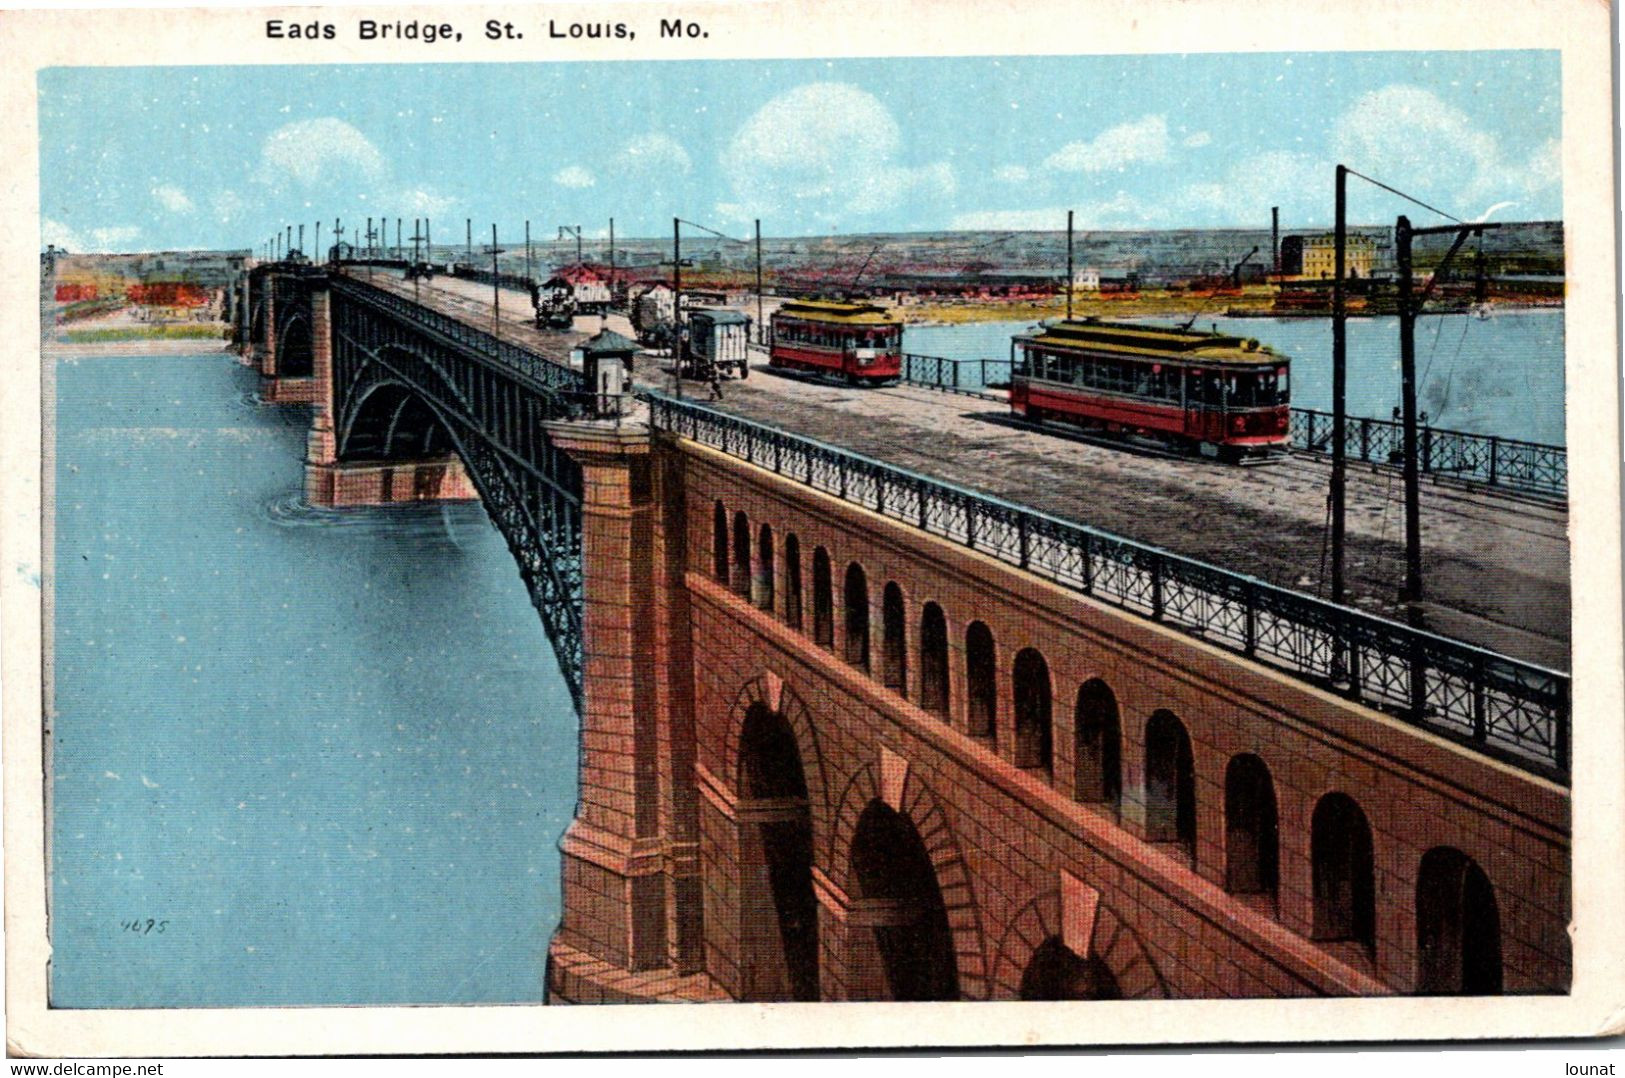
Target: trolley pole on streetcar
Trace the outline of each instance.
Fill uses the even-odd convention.
[[[1344,566],[1346,457],[1345,448],[1346,408],[1346,307],[1345,292],[1346,254],[1346,212],[1347,168],[1339,163],[1335,175],[1334,270],[1332,293],[1332,460],[1329,492],[1331,519],[1331,601],[1339,606],[1345,602]]]

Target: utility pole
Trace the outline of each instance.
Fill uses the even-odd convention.
[[[1401,595],[1413,623],[1419,620],[1415,604],[1422,599],[1422,580],[1419,523],[1419,464],[1417,450],[1417,413],[1415,357],[1415,319],[1418,312],[1413,305],[1412,230],[1408,216],[1400,215],[1396,222],[1395,235],[1398,275],[1398,294],[1401,364],[1401,402],[1404,452],[1403,461],[1406,557],[1405,583]]]
[[[682,399],[682,361],[683,345],[681,289],[680,218],[673,217],[674,252],[673,257],[674,325],[675,339],[673,347],[674,377],[677,399]]]
[[[616,272],[614,219],[612,216],[609,220],[609,299],[605,312],[614,305],[616,295],[615,280]]]
[[[432,233],[431,222],[429,218],[425,217],[424,220],[425,244],[425,261],[432,261],[433,257],[432,250]]]
[[[755,257],[755,285],[758,315],[757,324],[758,343],[766,343],[766,326],[763,316],[763,271],[760,218],[754,221]]]
[[[1345,537],[1346,431],[1346,305],[1344,284],[1346,271],[1346,212],[1347,168],[1339,163],[1335,174],[1334,272],[1332,296],[1332,460],[1329,493],[1331,518],[1331,602],[1341,606],[1345,601],[1344,559]]]
[[[492,257],[493,296],[493,333],[500,341],[500,284],[498,256],[502,251],[497,244],[497,226],[493,221],[492,226],[492,240],[490,249]]]
[[[293,238],[293,227],[291,223],[287,227],[287,241],[284,249],[291,257]]]
[[[557,238],[562,239],[573,236],[576,242],[577,266],[581,265],[583,260],[582,237],[582,225],[558,225]]]
[[[1067,275],[1065,284],[1066,296],[1066,320],[1071,321],[1073,317],[1073,292],[1075,280],[1074,257],[1074,210],[1068,210],[1067,219],[1067,240],[1066,244],[1067,258]]]
[[[298,250],[302,255],[304,252],[304,231],[305,227],[303,223],[300,223],[298,227],[298,235],[299,243]]]
[[[524,223],[525,249],[525,275],[528,283],[533,281],[532,260],[532,246],[529,220],[527,218]]]
[[[473,263],[472,256],[472,227],[471,218],[465,218],[467,235],[466,238],[466,251],[467,261],[471,268]]]
[[[320,238],[321,228],[321,223],[319,220],[315,222],[314,231],[314,246],[318,256],[322,256]],[[322,257],[322,261],[324,264],[330,260]]]
[[[1417,433],[1418,422],[1415,359],[1415,323],[1432,291],[1444,277],[1450,263],[1469,237],[1499,227],[1494,224],[1475,223],[1414,229],[1407,216],[1399,216],[1395,228],[1401,360],[1401,414],[1403,433],[1406,560],[1406,574],[1401,599],[1407,606],[1410,622],[1419,625],[1423,622],[1419,605],[1424,597],[1419,512],[1420,490],[1420,465]],[[1420,293],[1414,291],[1412,246],[1414,237],[1455,233],[1454,242]]]

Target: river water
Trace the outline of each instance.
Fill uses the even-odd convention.
[[[225,355],[63,360],[57,372],[51,1003],[64,1008],[539,1001],[545,951],[561,905],[556,844],[576,800],[577,731],[567,689],[505,545],[478,505],[318,513],[301,505],[306,410],[255,404],[256,376]]]
[[[1496,312],[1484,320],[1462,314],[1421,318],[1417,330],[1418,405],[1435,427],[1564,445],[1564,323],[1562,310]],[[1292,402],[1296,407],[1331,410],[1331,328],[1329,320],[1202,317],[1198,326],[1254,338],[1293,358]],[[1394,316],[1348,320],[1348,414],[1389,419],[1400,402],[1399,326]],[[906,351],[952,358],[1009,360],[1011,335],[1028,331],[1033,324],[1004,322],[943,326],[909,326],[904,341]],[[990,365],[990,379],[1009,370]]]

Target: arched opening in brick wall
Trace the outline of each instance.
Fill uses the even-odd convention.
[[[921,670],[920,705],[925,711],[944,716],[949,713],[949,683],[947,626],[941,606],[934,602],[927,602],[922,611],[920,633],[920,666]]]
[[[1106,803],[1117,810],[1121,799],[1121,731],[1118,707],[1113,692],[1103,680],[1095,678],[1084,683],[1079,690],[1075,707],[1074,795],[1081,803]]]
[[[807,786],[803,765],[793,731],[784,716],[758,701],[746,711],[740,745],[740,810],[753,822],[741,823],[740,899],[742,916],[741,967],[743,998],[752,1001],[778,1000],[809,1001],[818,999],[817,911],[811,876],[813,845]]]
[[[755,605],[762,609],[771,611],[774,605],[775,571],[775,552],[772,529],[768,524],[762,524],[758,532],[757,555],[752,569],[751,598]]]
[[[1065,946],[1059,937],[1050,936],[1036,949],[1021,979],[1019,997],[1025,1001],[1116,1000],[1123,998],[1117,979],[1103,961],[1095,956],[1081,957]]]
[[[883,633],[881,663],[882,684],[904,696],[907,692],[907,662],[904,601],[901,589],[896,582],[888,582],[883,591],[882,614],[882,627]]]
[[[834,644],[834,626],[831,560],[825,548],[820,546],[815,549],[813,560],[813,635],[815,643],[831,649]]]
[[[1195,856],[1196,818],[1194,764],[1190,739],[1182,722],[1168,710],[1157,710],[1146,727],[1145,766],[1146,833],[1149,841],[1177,843],[1191,859]]]
[[[1434,847],[1421,858],[1416,888],[1417,950],[1417,991],[1422,994],[1445,995],[1495,995],[1504,991],[1499,912],[1493,886],[1477,862],[1453,847]]]
[[[1226,886],[1231,893],[1264,895],[1274,902],[1278,888],[1278,812],[1271,774],[1262,760],[1256,755],[1243,753],[1232,758],[1226,769],[1225,788]]]
[[[803,624],[802,604],[803,600],[802,576],[799,540],[793,532],[786,535],[784,546],[785,578],[784,616],[787,626],[800,631]]]
[[[995,732],[996,692],[996,660],[994,638],[989,628],[981,621],[973,621],[967,629],[965,651],[966,673],[966,710],[967,732],[973,736],[993,738]]]
[[[1012,673],[1012,696],[1014,708],[1015,766],[1043,774],[1047,779],[1053,777],[1052,701],[1049,669],[1043,655],[1034,648],[1024,648],[1016,655]]]
[[[957,963],[945,906],[928,853],[912,818],[875,799],[860,817],[852,845],[851,862],[859,901],[852,920],[862,921],[850,931],[873,934],[873,958],[878,960],[877,976],[871,979],[863,970],[852,971],[860,981],[869,982],[878,998],[902,1001],[951,1000],[959,998]]]
[[[1356,802],[1346,795],[1335,791],[1321,798],[1313,813],[1311,831],[1312,885],[1314,909],[1312,937],[1322,941],[1355,941],[1373,952],[1375,943],[1375,909],[1373,849],[1370,829],[1365,815]]]
[[[716,580],[725,585],[729,582],[729,544],[727,512],[722,501],[717,499],[714,508],[713,535],[713,574]]]
[[[297,378],[310,377],[314,374],[313,359],[312,335],[309,323],[302,315],[290,319],[277,346],[277,376],[285,378]]]
[[[869,629],[869,606],[866,574],[858,563],[852,562],[846,573],[844,593],[844,656],[848,663],[867,672],[870,668]]]
[[[742,511],[736,513],[733,522],[733,569],[731,581],[733,590],[738,594],[749,599],[751,592],[751,533],[748,519]]]

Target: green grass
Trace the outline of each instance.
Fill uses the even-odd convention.
[[[71,343],[97,343],[146,340],[193,340],[197,339],[218,340],[224,339],[222,327],[212,324],[175,324],[110,327],[67,331],[62,338]]]

